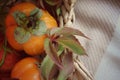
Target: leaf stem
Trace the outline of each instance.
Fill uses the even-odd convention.
[[[4,52],[2,58],[2,60],[0,62],[0,68],[4,63],[7,52],[6,45],[7,47],[7,41],[5,37],[4,47],[3,45]]]

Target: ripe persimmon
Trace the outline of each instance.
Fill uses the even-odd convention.
[[[13,68],[12,72],[11,73],[11,78],[22,80],[41,80],[41,77],[39,69],[36,63],[37,63],[37,60],[35,58],[29,57],[27,57],[23,59],[16,63],[14,67]]]
[[[44,30],[52,28],[57,27],[57,23],[55,19],[45,10],[44,10],[37,8],[34,4],[27,2],[23,2],[25,3],[20,3],[12,7],[9,12],[6,18],[6,22],[5,20],[6,26],[6,35],[8,42],[14,49],[19,50],[24,50],[27,54],[31,55],[35,55],[40,54],[44,51],[44,41],[46,37],[46,35],[44,34],[41,35],[41,33],[44,33]]]

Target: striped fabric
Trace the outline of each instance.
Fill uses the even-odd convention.
[[[117,20],[120,13],[120,0],[78,0],[78,1],[75,7],[76,20],[74,26],[76,28],[83,32],[84,34],[88,36],[91,40],[83,39],[85,38],[78,37],[81,43],[84,47],[88,55],[88,57],[84,56],[81,56],[80,58],[86,67],[90,72],[94,76],[96,72],[102,58],[105,53],[106,50],[110,42],[113,35],[115,29],[115,25]]]

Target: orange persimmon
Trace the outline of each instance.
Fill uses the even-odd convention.
[[[16,63],[14,67],[13,68],[12,72],[11,73],[11,78],[15,79],[24,80],[41,80],[41,77],[39,69],[36,63],[37,63],[37,60],[36,59],[31,57],[26,57],[28,58],[25,58]]]
[[[24,50],[27,54],[32,55],[36,55],[41,54],[44,50],[44,41],[46,37],[46,35],[45,34],[41,35],[39,35],[41,30],[40,31],[41,27],[44,31],[46,29],[44,28],[45,26],[47,30],[48,29],[52,28],[57,27],[57,23],[55,19],[45,10],[44,10],[37,8],[34,4],[27,2],[23,2],[25,3],[20,3],[12,7],[9,12],[7,16],[5,21],[6,25],[6,35],[8,42],[14,49],[19,50]]]

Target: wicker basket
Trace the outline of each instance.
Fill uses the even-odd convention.
[[[63,0],[63,5],[61,7],[62,13],[63,14],[59,16],[59,20],[60,24],[59,25],[60,27],[65,26],[69,27],[69,26],[73,25],[74,21],[75,23],[75,18],[74,7],[77,0]],[[68,80],[93,80],[92,76],[91,75],[88,71],[84,66],[80,60],[78,58],[78,54],[77,56],[75,55],[74,54],[75,58],[74,56],[74,62],[75,70],[70,76]]]

